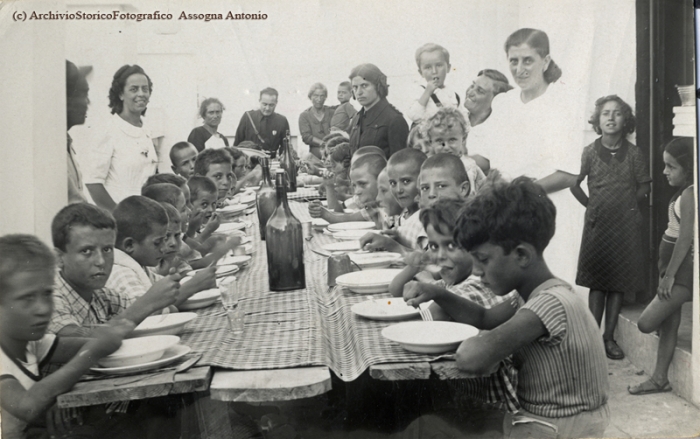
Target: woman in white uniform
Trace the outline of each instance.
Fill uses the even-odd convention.
[[[158,158],[150,135],[143,127],[142,117],[146,110],[152,90],[152,82],[141,67],[137,65],[124,65],[115,73],[109,93],[109,107],[111,108],[112,118],[96,147],[89,152],[91,167],[87,170],[85,181],[93,201],[98,205],[111,211],[122,199],[132,195],[140,195],[142,186],[150,175],[156,172]]]
[[[562,73],[549,54],[549,39],[543,31],[525,28],[517,31],[508,37],[505,46],[510,71],[519,90],[498,95],[492,102],[493,111],[488,124],[484,125],[483,140],[488,143],[491,168],[497,168],[508,180],[525,174],[544,187],[557,208],[556,232],[545,253],[546,260],[555,275],[574,285],[583,223],[584,212],[568,189],[574,184],[579,171],[583,144],[583,132],[577,111],[573,108],[575,100],[569,98],[566,86],[556,82]]]

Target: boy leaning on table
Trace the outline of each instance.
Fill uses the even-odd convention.
[[[515,289],[526,303],[511,317],[498,322],[497,307],[487,309],[456,295],[447,294],[433,286],[411,282],[404,287],[404,299],[412,306],[432,299],[455,320],[478,327],[495,327],[461,343],[457,353],[457,364],[462,370],[475,375],[486,375],[503,359],[512,354],[518,369],[518,400],[523,409],[516,414],[506,414],[504,421],[504,437],[601,437],[609,422],[607,395],[609,389],[606,356],[596,322],[585,304],[575,293],[570,285],[554,276],[543,258],[543,252],[554,234],[556,209],[542,188],[527,178],[521,177],[508,184],[502,183],[484,189],[464,207],[457,224],[455,237],[459,245],[470,252],[474,261],[473,272],[497,295],[505,295]]]

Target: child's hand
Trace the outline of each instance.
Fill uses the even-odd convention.
[[[136,325],[131,320],[120,318],[111,320],[108,325],[96,328],[93,332],[93,338],[87,345],[92,356],[95,361],[113,353],[120,347],[123,339],[134,330]]]
[[[73,425],[83,425],[83,412],[82,407],[60,408],[55,404],[46,411],[46,424],[47,430],[51,438],[56,438],[69,437],[68,434],[70,432]]]
[[[412,306],[417,308],[420,304],[434,299],[436,296],[428,284],[422,283],[415,281],[410,281],[404,285],[403,293],[403,297],[408,306]]]
[[[427,81],[426,88],[426,92],[430,93],[432,95],[437,88],[438,88],[438,84],[437,83],[439,79],[435,76],[432,81]]]
[[[201,227],[204,220],[204,211],[197,209],[191,214],[188,226],[187,236],[194,237]]]
[[[213,267],[208,267],[197,272],[190,280],[185,283],[188,287],[192,287],[195,293],[201,291],[208,290],[206,289],[216,288],[216,279],[215,275],[216,267],[212,266]]]
[[[316,200],[309,202],[308,208],[310,216],[313,218],[322,218],[324,208],[321,203],[320,201]]]
[[[238,235],[233,235],[228,237],[225,241],[220,241],[215,244],[212,252],[218,260],[223,257],[229,252],[232,251],[241,244],[241,237]]]
[[[429,253],[425,251],[417,251],[412,252],[405,256],[404,261],[409,266],[416,268],[423,268],[431,262]]]
[[[660,300],[669,300],[671,297],[671,291],[673,286],[675,282],[675,276],[665,276],[660,279],[658,288],[657,289],[657,293]]]
[[[175,303],[179,294],[179,280],[183,277],[177,273],[174,267],[172,267],[169,274],[156,282],[149,289],[143,296],[153,307],[153,309],[158,310],[165,308]]]
[[[400,244],[391,238],[382,234],[378,234],[373,232],[367,232],[360,240],[360,244],[362,249],[370,251],[400,251]]]
[[[217,230],[221,224],[220,219],[217,213],[213,213],[206,225],[203,233],[208,233],[210,234]]]

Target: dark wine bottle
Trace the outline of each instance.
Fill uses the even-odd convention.
[[[275,188],[270,177],[270,171],[269,160],[267,157],[258,159],[262,169],[263,177],[261,186],[256,195],[256,203],[259,222],[259,227],[261,239],[265,241],[265,234],[267,222],[272,215],[277,206],[276,193]]]
[[[295,161],[292,152],[291,138],[288,130],[284,139],[280,154],[280,166],[287,172],[288,190],[290,192],[296,192],[297,188],[297,171]]]
[[[287,199],[286,180],[286,172],[280,168],[276,173],[276,191],[277,207],[267,223],[265,233],[268,264],[269,286],[271,291],[281,291],[301,289],[305,288],[305,271],[303,249],[303,234],[301,222],[294,216],[289,207]]]

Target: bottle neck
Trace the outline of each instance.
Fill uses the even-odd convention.
[[[265,164],[262,166],[263,184],[263,185],[272,187],[269,164]]]
[[[283,174],[276,174],[276,190],[277,206],[283,206],[288,209],[287,192],[287,187],[286,176]]]

